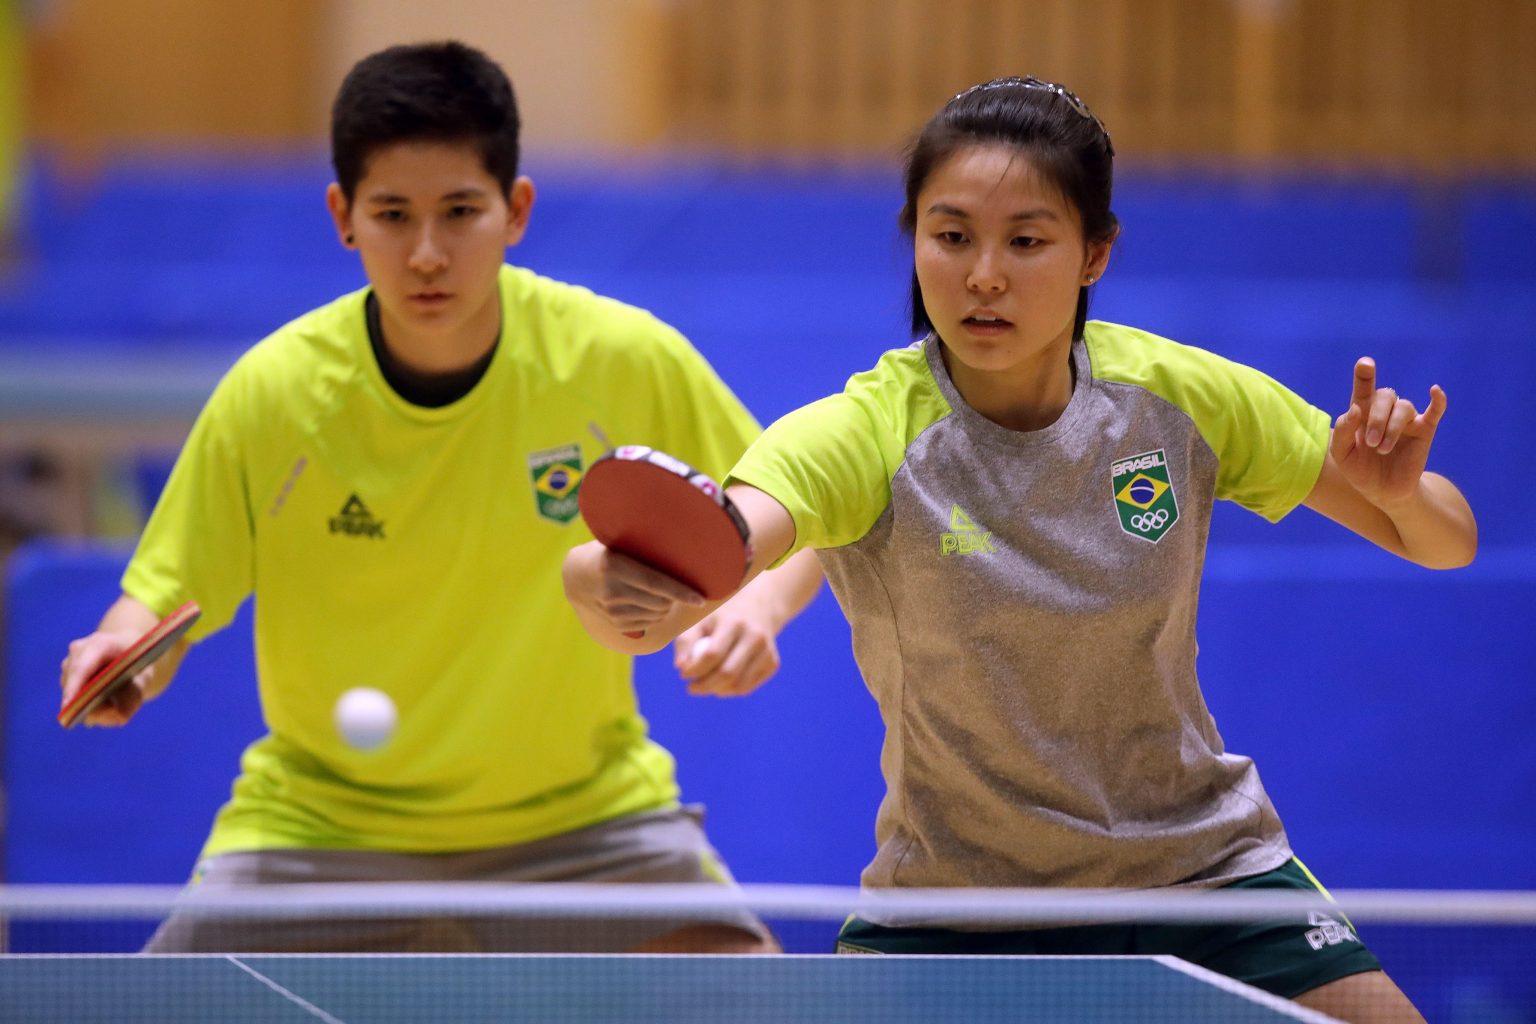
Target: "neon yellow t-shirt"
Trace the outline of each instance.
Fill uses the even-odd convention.
[[[698,353],[675,331],[641,310],[511,267],[502,269],[502,340],[484,376],[466,396],[440,409],[412,406],[388,387],[372,354],[365,323],[365,290],[348,295],[287,325],[251,349],[218,385],[194,428],[122,582],[125,591],[162,615],[189,598],[205,610],[194,640],[225,626],[248,594],[255,595],[255,645],[261,701],[269,733],[246,750],[230,802],[220,812],[204,853],[282,846],[445,852],[522,842],[677,801],[671,755],[649,739],[632,690],[630,659],[591,643],[563,596],[559,568],[567,549],[590,538],[575,508],[581,473],[603,450],[590,426],[616,443],[650,443],[720,477],[760,429]],[[333,705],[342,692],[362,684],[386,691],[399,707],[399,728],[381,751],[349,748],[333,726]],[[220,685],[197,675],[194,662],[178,685]]]

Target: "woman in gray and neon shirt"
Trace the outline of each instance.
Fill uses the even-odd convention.
[[[1371,359],[1355,363],[1351,404],[1337,422],[1261,372],[1129,327],[1085,320],[1087,289],[1102,275],[1120,227],[1110,209],[1113,148],[1101,122],[1065,88],[1029,77],[984,83],[953,98],[920,133],[908,160],[902,224],[914,239],[913,325],[924,338],[851,379],[844,391],[787,415],[751,446],[726,483],[752,528],[758,570],[814,547],[851,624],[856,658],[887,724],[881,761],[888,789],[877,819],[878,854],[862,876],[866,887],[1319,887],[1295,858],[1251,760],[1225,751],[1196,679],[1196,604],[1213,502],[1228,498],[1274,521],[1303,503],[1386,549],[1427,567],[1461,567],[1475,556],[1476,522],[1460,492],[1424,465],[1447,398],[1437,386],[1424,413],[1377,382]],[[1338,1016],[1418,1020],[1417,1013],[1344,923],[1316,949],[1304,921],[1253,925],[1111,926],[976,932],[853,922],[842,931],[842,948],[869,952],[1170,953]],[[591,634],[623,651],[655,650],[706,612],[685,587],[594,544],[575,549],[566,561],[566,591]],[[680,651],[685,671],[703,679],[718,666]]]

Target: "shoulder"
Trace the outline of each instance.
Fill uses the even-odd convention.
[[[507,266],[502,269],[503,323],[503,352],[533,374],[559,386],[580,382],[583,389],[626,388],[644,380],[652,386],[688,382],[693,386],[717,386],[717,379],[711,366],[682,333],[646,309],[594,292],[585,287],[551,279],[522,268]]]
[[[834,397],[847,407],[859,409],[872,423],[882,426],[901,437],[903,444],[927,427],[952,411],[934,379],[929,360],[929,341],[919,341],[907,346],[885,352],[874,366],[849,378],[842,393]]]
[[[504,266],[501,272],[501,284],[507,317],[536,327],[540,335],[559,338],[562,344],[597,350],[633,350],[635,346],[664,349],[691,348],[680,332],[648,310],[593,291],[586,287],[549,278],[524,268]]]
[[[1254,371],[1208,350],[1186,344],[1137,328],[1100,321],[1091,321],[1085,329],[1085,341],[1091,360],[1093,376],[1097,379],[1146,387],[1152,390],[1174,390],[1182,383],[1189,383],[1212,377]]]
[[[880,459],[890,470],[899,465],[906,448],[924,429],[953,412],[933,379],[925,343],[920,342],[884,353],[873,367],[849,377],[843,390],[789,413],[769,429],[777,443],[791,442],[802,451],[814,452],[837,448],[880,452]]]
[[[355,360],[360,344],[366,347],[367,337],[365,303],[368,289],[360,289],[310,311],[277,328],[254,345],[242,361],[251,363],[251,372],[280,372],[284,368],[303,369],[320,362],[345,358]]]
[[[1144,389],[1199,419],[1229,408],[1233,402],[1255,394],[1291,396],[1288,389],[1261,371],[1200,347],[1185,344],[1136,328],[1093,320],[1084,332],[1094,380]]]
[[[367,292],[363,288],[299,316],[258,341],[240,357],[228,371],[214,394],[221,401],[290,406],[303,401],[304,396],[333,392],[358,377],[362,369],[360,355],[368,350],[364,304]]]

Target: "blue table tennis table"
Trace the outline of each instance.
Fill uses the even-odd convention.
[[[14,955],[0,958],[0,1023],[249,1022],[253,1024],[418,1024],[425,1021],[477,1022],[682,1024],[707,1021],[755,1022],[836,1021],[841,1024],[1024,1021],[1046,1024],[1177,1021],[1240,1024],[1330,1019],[1169,957],[1017,957],[792,955],[758,957],[565,955]]]

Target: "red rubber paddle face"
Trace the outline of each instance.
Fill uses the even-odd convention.
[[[714,480],[666,454],[641,446],[624,446],[594,461],[582,480],[579,493],[579,510],[596,540],[690,586],[710,601],[725,599],[741,585],[750,561],[749,533],[744,520]]]
[[[200,607],[194,602],[188,602],[161,621],[121,654],[95,673],[59,713],[57,719],[62,727],[71,728],[107,699],[115,691],[160,657],[186,633],[200,616]]]

